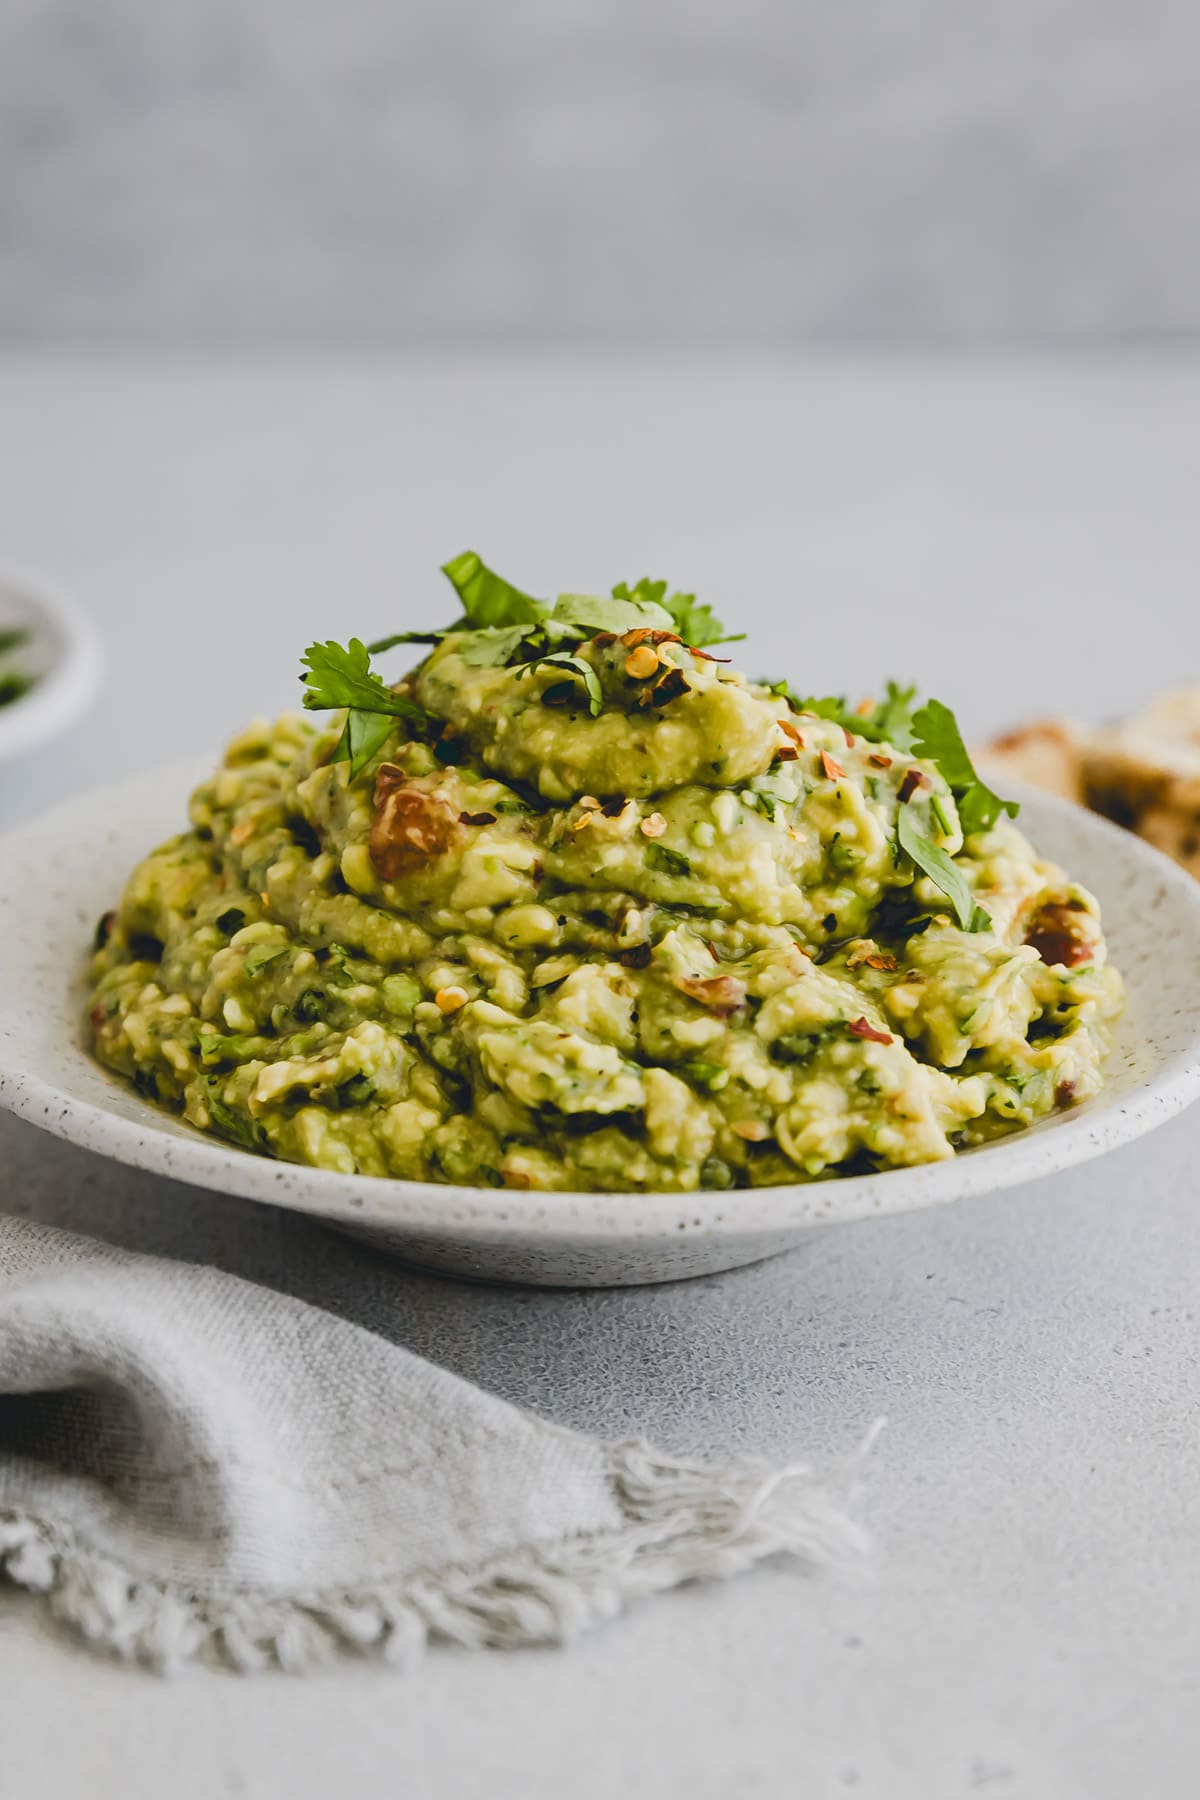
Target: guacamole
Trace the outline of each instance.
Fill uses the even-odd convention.
[[[538,603],[466,556],[448,566],[464,617],[420,638],[424,658],[395,686],[379,677],[363,644],[312,646],[303,713],[251,726],[191,798],[189,828],[147,856],[98,930],[89,1018],[96,1055],[148,1098],[244,1149],[347,1173],[524,1189],[686,1190],[779,1184],[942,1159],[1094,1095],[1121,993],[1092,896],[1036,853],[973,770],[949,711],[935,702],[915,712],[901,689],[855,708],[748,679],[713,654],[721,630],[706,609],[656,583]]]

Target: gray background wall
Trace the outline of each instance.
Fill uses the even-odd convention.
[[[0,0],[0,334],[19,340],[455,341],[1168,340],[1200,326],[1200,10],[1192,0],[860,0],[219,0]]]

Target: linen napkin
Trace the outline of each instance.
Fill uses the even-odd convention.
[[[245,1672],[274,1664],[298,1672],[342,1649],[406,1661],[433,1638],[478,1648],[564,1642],[635,1598],[699,1578],[731,1575],[777,1553],[817,1563],[862,1547],[862,1531],[801,1464],[775,1469],[748,1460],[718,1467],[661,1454],[642,1441],[603,1443],[539,1420],[362,1328],[305,1303],[213,1269],[135,1254],[19,1218],[0,1217],[0,1566],[97,1647],[164,1670],[201,1653]]]

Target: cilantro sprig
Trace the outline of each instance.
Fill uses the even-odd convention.
[[[887,742],[903,752],[911,749],[912,707],[917,691],[915,685],[903,687],[890,680],[886,683],[884,699],[867,712],[852,708],[845,696],[797,697],[785,682],[774,684],[772,691],[787,699],[794,711],[810,713],[838,724],[853,734],[872,742]]]
[[[549,653],[576,648],[590,636],[609,631],[618,634],[641,627],[675,633],[687,644],[699,648],[722,642],[739,641],[744,634],[729,634],[708,606],[698,604],[693,594],[669,592],[667,582],[643,579],[633,584],[619,583],[608,596],[564,592],[553,602],[529,595],[489,567],[475,551],[465,551],[444,564],[442,570],[454,589],[462,609],[461,617],[443,629],[396,633],[373,642],[368,648],[373,655],[403,643],[436,643],[454,633],[466,637],[459,653],[473,666],[501,666],[514,660],[537,661]]]
[[[348,761],[351,780],[358,776],[386,741],[398,717],[425,724],[431,716],[415,702],[386,684],[371,665],[371,658],[404,643],[437,644],[453,634],[460,639],[459,653],[469,666],[482,668],[518,665],[522,674],[539,667],[562,670],[568,699],[572,682],[582,682],[589,713],[595,718],[603,708],[603,694],[597,672],[577,651],[589,638],[608,631],[619,635],[638,627],[675,633],[697,647],[725,640],[720,622],[690,594],[668,594],[665,581],[618,585],[610,595],[561,594],[553,604],[526,593],[485,564],[475,551],[464,551],[442,567],[459,600],[462,616],[447,627],[394,633],[365,644],[357,636],[344,645],[331,641],[311,644],[302,659],[305,707],[311,711],[346,708],[346,722],[331,759]]]
[[[429,716],[423,707],[387,686],[371,666],[369,649],[356,637],[345,647],[332,640],[311,644],[301,660],[305,667],[303,705],[313,711],[347,708],[346,722],[330,761],[348,760],[350,764],[350,780],[355,778],[385,742],[397,717],[426,721]]]
[[[986,786],[974,768],[953,712],[936,698],[914,710],[916,688],[887,681],[884,699],[870,708],[852,709],[844,696],[798,697],[785,682],[773,684],[771,691],[784,698],[796,713],[809,713],[835,723],[867,741],[884,743],[933,763],[954,796],[964,837],[991,828],[1004,813],[1016,817],[1019,804],[1003,799]],[[976,901],[964,876],[950,855],[919,829],[911,798],[900,804],[897,817],[897,845],[949,900],[962,929],[975,932],[991,928],[991,917]],[[947,836],[952,822],[940,793],[929,794],[929,809]]]
[[[991,828],[1004,813],[1016,818],[1019,812],[1019,803],[998,797],[978,776],[964,742],[953,712],[940,701],[932,698],[912,716],[913,748],[916,755],[933,762],[954,794],[964,835],[968,836]]]

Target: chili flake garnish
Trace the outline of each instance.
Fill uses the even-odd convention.
[[[888,768],[892,766],[893,759],[889,756],[881,752],[871,752],[868,757],[868,762],[874,766],[883,769]]]
[[[624,646],[631,649],[643,644],[657,645],[666,642],[682,642],[678,635],[665,630],[647,627],[633,628],[622,635],[621,641]]]
[[[929,778],[921,771],[914,767],[907,771],[898,790],[898,799],[900,803],[907,803],[918,790],[929,785]]]
[[[845,777],[845,772],[832,756],[828,752],[823,750],[820,754],[820,760],[823,771],[827,779],[832,780],[840,779]]]
[[[717,1017],[727,1017],[738,1011],[745,1005],[746,997],[745,983],[728,974],[709,977],[676,977],[675,985],[690,998],[705,1007]]]
[[[652,704],[658,708],[691,691],[691,685],[684,671],[677,667],[672,667],[655,685],[652,692]]]
[[[486,811],[478,812],[464,812],[459,815],[460,823],[475,826],[485,826],[496,822],[496,814]]]
[[[626,967],[637,969],[644,968],[650,963],[652,955],[652,948],[650,944],[644,943],[629,948],[620,952],[617,959]]]
[[[865,1017],[861,1017],[848,1023],[846,1029],[853,1037],[885,1045],[891,1045],[894,1040],[891,1035],[880,1031],[873,1027]]]

